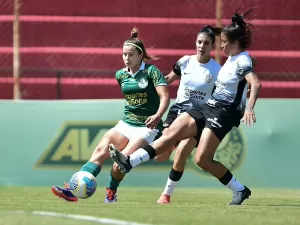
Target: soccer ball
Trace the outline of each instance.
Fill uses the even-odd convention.
[[[71,178],[69,182],[70,189],[73,195],[81,199],[85,199],[90,197],[95,193],[97,186],[96,179],[91,173],[84,171],[78,171],[80,172],[76,172]]]

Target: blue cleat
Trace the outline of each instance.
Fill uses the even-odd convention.
[[[117,192],[116,190],[112,190],[108,188],[106,188],[106,196],[104,202],[105,203],[113,203],[117,202],[117,197],[116,192]]]
[[[132,167],[129,160],[129,156],[124,155],[124,154],[117,149],[113,144],[109,144],[109,149],[110,157],[113,161],[117,163],[121,172],[125,174],[129,172],[132,168]]]
[[[65,185],[65,186],[66,187],[62,188],[58,186],[52,186],[52,189],[51,189],[54,195],[60,198],[62,198],[67,201],[75,202],[78,201],[78,198],[74,196],[70,190],[69,186],[66,182]]]

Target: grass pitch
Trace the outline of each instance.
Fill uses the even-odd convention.
[[[61,224],[68,225],[89,225],[97,223],[77,220],[69,218],[61,218],[28,214],[18,214],[17,211],[39,211],[86,215],[102,218],[108,218],[145,224],[180,225],[204,224],[205,225],[220,225],[224,224],[237,225],[292,225],[300,224],[300,190],[275,190],[277,189],[265,190],[253,189],[251,198],[245,201],[243,206],[229,206],[225,205],[231,200],[231,193],[226,189],[177,189],[174,194],[172,199],[172,203],[168,205],[159,205],[155,202],[161,193],[161,189],[134,188],[121,188],[118,192],[118,202],[113,204],[104,204],[105,188],[98,187],[97,192],[91,198],[73,203],[64,201],[54,196],[51,192],[50,187],[0,187],[0,225],[48,225],[53,224],[57,225]]]

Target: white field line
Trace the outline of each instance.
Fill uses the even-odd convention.
[[[10,211],[9,214],[29,214],[41,216],[45,216],[61,218],[66,218],[75,220],[79,220],[97,223],[99,224],[114,225],[151,225],[149,224],[145,224],[127,221],[117,220],[118,219],[103,218],[91,216],[82,215],[72,214],[66,214],[53,212],[37,211],[28,212],[24,211]]]

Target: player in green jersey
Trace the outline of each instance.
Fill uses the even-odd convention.
[[[125,99],[124,115],[123,119],[118,122],[116,126],[111,129],[103,136],[88,162],[82,166],[81,171],[86,171],[92,174],[96,177],[100,172],[105,160],[109,158],[108,145],[112,143],[128,155],[134,152],[139,148],[143,147],[153,142],[156,137],[160,135],[162,128],[162,122],[161,118],[168,108],[170,100],[168,90],[167,83],[163,75],[157,67],[151,64],[146,64],[144,61],[158,59],[148,54],[142,40],[138,38],[138,31],[135,27],[131,33],[131,37],[123,43],[123,60],[126,67],[116,72],[115,76],[120,86]],[[104,203],[117,202],[116,192],[118,187],[124,176],[120,171],[116,163],[114,164],[110,174],[109,181],[106,189],[107,191]],[[69,201],[77,201],[78,199],[72,193],[67,183],[64,188],[57,186],[52,186],[52,192],[57,196]]]

